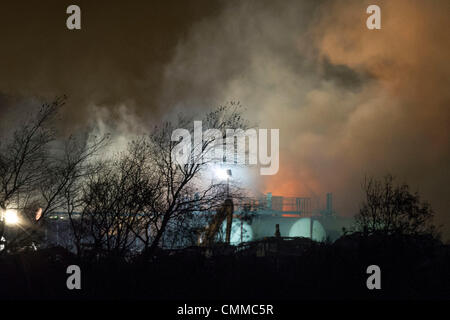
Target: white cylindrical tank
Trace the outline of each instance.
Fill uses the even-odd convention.
[[[320,222],[316,220],[309,218],[301,218],[294,223],[291,227],[289,231],[289,237],[303,237],[310,238],[315,241],[324,241],[326,238],[326,234],[325,230]]]

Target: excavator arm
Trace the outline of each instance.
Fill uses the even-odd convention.
[[[234,208],[233,201],[229,198],[225,200],[223,205],[219,208],[217,210],[210,224],[205,228],[204,235],[202,244],[206,246],[211,246],[214,242],[217,234],[222,224],[225,219],[227,220],[226,233],[226,242],[228,243],[230,242],[231,230],[232,221]]]

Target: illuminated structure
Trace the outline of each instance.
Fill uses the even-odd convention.
[[[257,240],[275,236],[278,226],[279,236],[286,238],[304,237],[317,241],[334,240],[340,236],[343,227],[348,227],[351,223],[351,219],[337,216],[333,210],[332,197],[331,193],[326,194],[326,203],[325,208],[321,208],[318,199],[306,197],[291,197],[275,196],[271,193],[267,193],[264,198],[252,200],[250,203],[241,203],[235,205],[236,209],[234,213],[235,220],[240,221],[232,224],[232,239],[231,244],[235,244]],[[243,223],[241,217],[250,217]]]
[[[227,198],[223,206],[212,212],[200,212],[192,218],[195,225],[204,227],[199,235],[197,245],[209,247],[218,242],[230,243],[232,245],[255,242],[266,239],[303,239],[316,241],[335,240],[342,234],[343,227],[347,228],[353,223],[352,219],[338,216],[333,209],[332,194],[326,194],[326,200],[321,202],[318,198],[302,197],[291,197],[275,196],[268,192],[264,197],[241,200]],[[49,217],[50,221],[45,231],[45,238],[48,243],[62,245],[69,241],[66,236],[71,232],[67,213],[59,212]],[[179,248],[186,246],[186,242],[180,242],[173,245]]]

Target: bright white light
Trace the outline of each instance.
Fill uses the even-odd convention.
[[[229,176],[226,169],[217,167],[215,168],[214,169],[214,173],[216,177],[220,180],[226,180],[230,177]]]
[[[4,250],[5,246],[6,239],[2,236],[0,239],[0,252]]]
[[[17,210],[11,209],[7,209],[4,214],[5,223],[8,224],[13,225],[11,224],[16,224],[19,222],[19,218],[18,215]]]

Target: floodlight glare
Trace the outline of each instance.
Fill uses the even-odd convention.
[[[231,171],[229,168],[228,170],[221,168],[215,168],[214,171],[216,177],[220,180],[227,180],[231,175]]]
[[[4,214],[5,223],[11,225],[17,224],[19,221],[19,217],[16,209],[7,209]]]

